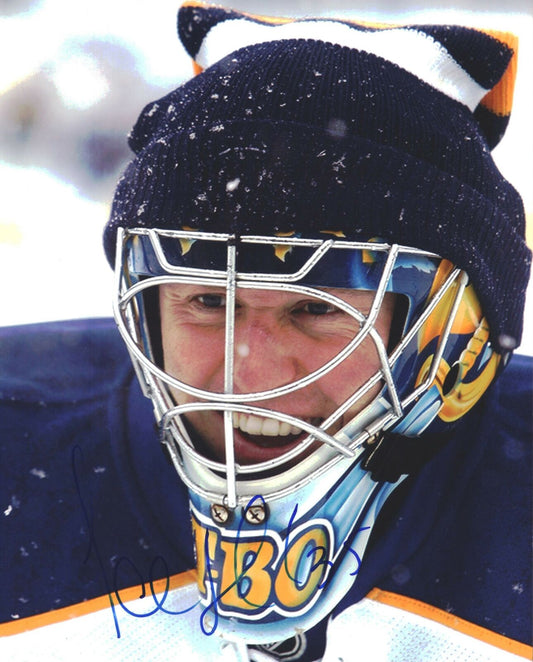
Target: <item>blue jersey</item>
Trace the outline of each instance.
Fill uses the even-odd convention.
[[[41,324],[0,329],[1,560],[0,655],[3,659],[34,659],[29,652],[40,646],[40,659],[61,659],[61,646],[65,645],[65,659],[77,653],[82,642],[91,646],[96,659],[160,659],[153,653],[179,645],[185,659],[215,659],[221,644],[202,630],[202,612],[197,603],[194,581],[195,563],[187,492],[159,445],[150,402],[142,395],[126,351],[111,319]],[[267,647],[260,653],[276,659],[308,660],[350,658],[341,642],[359,640],[358,659],[432,659],[429,647],[412,634],[431,629],[432,645],[459,647],[455,637],[465,637],[509,657],[490,657],[482,647],[478,659],[512,659],[531,656],[531,501],[532,359],[516,355],[481,403],[459,425],[453,438],[422,470],[399,487],[381,511],[356,583],[327,620],[295,641]],[[426,646],[424,656],[405,651],[414,646]],[[386,641],[389,632],[389,647],[381,658],[377,653]],[[364,646],[374,646],[367,656]]]

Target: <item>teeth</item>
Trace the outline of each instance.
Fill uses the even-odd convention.
[[[264,419],[261,426],[261,430],[260,434],[268,436],[279,436],[280,425],[279,422],[273,419]]]
[[[290,434],[291,434],[291,429],[295,427],[286,422],[283,422],[279,424],[279,430],[278,432],[279,436],[286,436]]]
[[[247,414],[234,412],[233,415],[233,427],[251,435],[272,436],[280,436],[297,435],[303,432],[301,428],[290,424],[286,422],[281,422],[272,418],[265,418]]]
[[[249,416],[243,423],[242,418],[240,422],[241,429],[249,434],[254,435],[260,435],[262,431],[263,424],[263,420],[261,418],[253,416]]]

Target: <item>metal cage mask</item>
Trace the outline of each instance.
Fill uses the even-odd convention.
[[[445,365],[455,365],[473,336],[477,345],[487,346],[488,330],[483,324],[475,294],[468,292],[468,276],[434,254],[382,242],[354,242],[332,237],[321,238],[238,236],[230,234],[139,229],[122,231],[118,240],[115,315],[146,393],[154,402],[155,413],[178,473],[191,490],[230,508],[246,503],[257,493],[274,500],[295,487],[299,479],[307,481],[325,469],[325,465],[343,457],[355,458],[382,430],[393,429],[412,436],[426,430],[429,422],[408,423],[407,415],[422,396],[433,388]],[[297,381],[255,393],[235,393],[233,388],[235,317],[235,303],[240,289],[290,292],[310,296],[336,307],[355,320],[359,330],[345,347],[322,367]],[[153,336],[147,318],[144,294],[149,288],[167,283],[188,284],[221,288],[226,300],[224,393],[205,391],[170,376],[154,359]],[[368,336],[375,345],[381,368],[319,425],[254,404],[283,396],[319,380],[352,354]],[[260,464],[237,466],[233,449],[233,412],[277,419],[306,431],[307,437],[287,454]],[[181,417],[194,410],[223,411],[226,461],[222,464],[202,456],[195,448]],[[408,303],[396,345],[389,352],[373,327],[386,291],[404,295]],[[333,436],[326,431],[378,382],[384,383],[379,397]],[[318,287],[368,290],[375,293],[370,311],[366,315],[330,292]],[[318,440],[322,449],[317,467],[308,459],[302,477],[295,468],[295,460],[304,456],[312,442]],[[470,320],[476,311],[479,319],[472,333],[455,333],[457,326],[465,323],[456,317],[461,312]],[[169,393],[171,387],[195,397],[195,403],[176,405]],[[287,465],[291,467],[287,486],[279,479]],[[256,269],[268,260],[270,271]],[[257,478],[263,476],[266,481],[258,491]],[[481,340],[480,328],[486,329]],[[431,408],[442,407],[442,401]]]

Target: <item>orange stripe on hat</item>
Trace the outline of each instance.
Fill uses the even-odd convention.
[[[502,42],[513,51],[513,55],[505,72],[500,80],[495,86],[481,101],[481,105],[493,113],[501,117],[506,117],[510,115],[512,107],[517,71],[518,43],[518,38],[511,33],[492,30],[480,30]]]

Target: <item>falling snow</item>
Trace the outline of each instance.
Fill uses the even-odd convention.
[[[144,538],[140,538],[138,541],[139,546],[143,549],[146,550],[150,549],[150,545],[148,544]]]
[[[346,157],[346,155],[344,155],[336,161],[332,163],[332,167],[335,172],[338,172],[341,168],[345,169],[346,167],[344,161]]]
[[[235,191],[238,187],[240,183],[240,178],[236,178],[227,182],[226,187],[226,191],[231,192]]]

